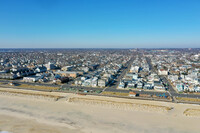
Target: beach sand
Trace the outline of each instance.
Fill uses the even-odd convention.
[[[28,119],[21,117],[22,118],[6,115],[0,115],[0,133],[4,131],[8,131],[10,133],[75,133],[79,132],[78,130],[74,130],[64,127],[57,127],[51,126],[48,124],[41,123],[36,121],[37,120],[32,119]]]
[[[80,132],[88,133],[199,133],[200,129],[199,125],[200,121],[200,117],[189,117],[183,114],[186,109],[191,108],[200,109],[200,106],[194,105],[182,104],[178,104],[163,102],[158,102],[141,100],[116,98],[110,98],[90,96],[78,96],[81,97],[94,98],[106,100],[120,101],[125,102],[129,102],[145,104],[160,105],[169,107],[173,107],[173,109],[167,112],[157,112],[148,111],[148,108],[141,110],[129,110],[121,108],[113,108],[109,106],[99,105],[95,106],[91,104],[74,103],[68,102],[64,99],[57,101],[52,101],[22,97],[16,96],[12,96],[0,95],[0,131],[8,131],[14,133],[82,133]],[[75,95],[67,94],[69,98]]]

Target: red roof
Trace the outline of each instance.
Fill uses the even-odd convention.
[[[129,92],[129,94],[137,95],[136,94],[135,92]]]

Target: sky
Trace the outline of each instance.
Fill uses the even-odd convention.
[[[0,0],[0,48],[200,48],[200,0]]]

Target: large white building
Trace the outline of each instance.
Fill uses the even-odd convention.
[[[168,75],[168,70],[160,69],[158,69],[158,75]]]
[[[41,77],[42,76],[32,76],[28,77],[24,77],[23,80],[25,82],[34,82],[38,81]]]
[[[52,63],[48,62],[50,63],[45,64],[45,65],[47,69],[47,70],[51,70],[56,68],[56,66]]]

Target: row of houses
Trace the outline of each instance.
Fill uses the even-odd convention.
[[[84,78],[75,80],[75,85],[84,86],[88,86],[95,87],[99,86],[100,87],[106,87],[107,85],[110,81],[110,79],[108,78],[102,78],[95,77],[87,79]]]
[[[137,89],[144,89],[153,90],[151,89],[158,90],[164,90],[166,89],[164,85],[160,79],[158,75],[158,74],[150,72],[149,69],[149,64],[147,62],[146,58],[142,57],[139,60],[139,57],[135,57],[137,58],[133,61],[133,65],[131,67],[129,72],[125,74],[125,75],[121,81],[120,82],[118,86],[118,88]]]

